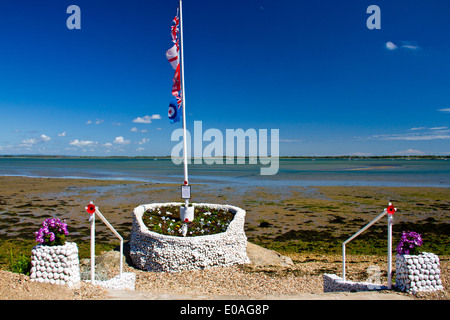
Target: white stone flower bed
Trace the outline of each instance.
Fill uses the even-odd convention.
[[[396,255],[396,286],[399,290],[412,293],[420,291],[424,291],[427,292],[441,290],[443,289],[442,283],[440,275],[439,257],[432,253],[423,252],[419,255]]]
[[[66,244],[62,246],[48,246],[39,244],[32,249],[30,277],[32,281],[62,285],[67,285],[70,287],[78,285],[80,281],[80,276],[78,252],[78,248],[76,243],[66,242]]]
[[[236,264],[251,263],[246,253],[247,239],[244,231],[245,213],[243,209],[237,207],[226,205],[204,204],[194,204],[194,206],[206,206],[218,209],[230,210],[236,214],[225,232],[216,234],[190,237],[162,235],[148,230],[142,220],[143,213],[149,209],[155,209],[161,206],[168,205],[181,205],[181,203],[157,203],[153,204],[140,205],[134,209],[130,241],[130,255],[135,266],[143,270],[153,271],[176,272],[185,270],[200,269],[215,266],[226,266]]]
[[[118,275],[108,280],[103,281],[97,280],[94,281],[94,284],[103,287],[107,289],[120,290],[129,290],[133,291],[135,290],[135,286],[136,276],[134,273],[122,273],[122,276]],[[87,282],[91,282],[90,280]]]
[[[337,275],[331,274],[323,274],[323,288],[324,292],[350,292],[365,291],[382,290],[386,290],[388,286],[384,286],[380,284],[376,284],[368,282],[356,282],[345,280]]]

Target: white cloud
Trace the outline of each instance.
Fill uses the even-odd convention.
[[[137,143],[141,145],[146,143],[150,141],[150,139],[148,138],[143,138],[142,140]]]
[[[133,120],[133,123],[141,123],[150,124],[151,122],[151,117],[147,115],[143,117],[139,117]]]
[[[69,143],[70,145],[78,147],[82,147],[93,146],[97,144],[98,143],[94,141],[82,140],[75,139]]]
[[[58,137],[65,137],[66,136],[66,132],[65,131],[63,132],[58,134]]]
[[[441,109],[438,109],[438,111],[448,113],[450,113],[450,108],[445,108]]]
[[[413,51],[421,49],[420,46],[419,46],[413,42],[404,41],[400,42],[402,43],[401,45],[397,45],[390,41],[389,41],[385,43],[386,48],[391,51],[397,50],[398,48],[403,49],[409,50],[413,50]]]
[[[149,131],[147,129],[143,129],[142,128],[141,133],[146,133]]]
[[[51,138],[44,134],[42,134],[39,139],[31,138],[22,140],[21,144],[17,145],[20,147],[26,147],[28,148],[39,143],[47,142],[51,140]]]
[[[96,119],[95,122],[96,125],[98,125],[104,122],[104,120],[100,119]],[[95,123],[91,120],[89,120],[85,123],[89,125],[93,123]]]
[[[399,47],[393,43],[389,41],[385,43],[385,45],[387,49],[393,51],[391,50],[395,50]]]
[[[132,123],[141,123],[150,124],[151,122],[151,120],[157,120],[161,119],[161,116],[158,114],[154,114],[151,116],[147,115],[143,117],[138,117],[132,121],[134,122]]]
[[[106,147],[109,148],[113,147],[112,143],[108,142],[109,143],[104,143],[106,144],[102,145]]]
[[[393,155],[422,155],[426,154],[424,152],[419,150],[415,150],[410,148],[411,149],[400,151],[393,153]]]
[[[41,140],[45,142],[49,141],[52,139],[44,134],[41,135]]]
[[[136,132],[139,130],[135,127],[134,127],[129,130],[132,132]]]
[[[140,147],[135,150],[138,152],[140,152],[146,150],[142,147]]]
[[[22,140],[21,144],[18,145],[21,147],[30,147],[39,142],[35,139],[31,138],[29,139]]]
[[[416,141],[442,140],[446,140],[450,139],[450,130],[436,130],[430,131],[417,133],[395,134],[372,135],[369,139],[380,140],[384,140],[388,141],[393,140]]]
[[[420,47],[415,45],[403,45],[400,47],[412,50],[416,50],[420,49]]]
[[[121,136],[117,136],[119,137],[116,137],[113,143],[123,145],[129,144],[130,142],[130,140],[126,140]]]

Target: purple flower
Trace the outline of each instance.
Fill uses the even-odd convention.
[[[403,231],[402,234],[401,239],[396,248],[397,253],[400,254],[410,254],[416,251],[416,247],[420,246],[424,243],[420,234],[416,232],[410,231],[407,232]]]
[[[69,233],[67,229],[67,224],[63,221],[57,218],[50,218],[44,220],[41,227],[38,231],[34,233],[36,237],[36,242],[47,245],[63,245],[65,241],[65,236]]]

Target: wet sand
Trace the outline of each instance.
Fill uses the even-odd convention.
[[[319,232],[326,232],[330,236],[341,237],[350,236],[382,212],[391,200],[398,209],[395,218],[395,223],[398,227],[425,226],[447,232],[450,225],[450,188],[388,187],[285,187],[279,188],[247,187],[243,188],[229,187],[220,188],[213,184],[192,185],[192,202],[205,203],[231,204],[246,209],[246,233],[249,240],[270,241],[274,240],[281,241],[295,239],[296,234],[303,232],[313,238]],[[32,239],[42,220],[49,217],[56,217],[68,220],[71,241],[89,240],[89,216],[84,207],[93,200],[103,214],[125,239],[128,239],[132,220],[132,211],[136,206],[147,203],[180,201],[180,187],[176,184],[154,184],[139,182],[78,179],[32,178],[20,177],[0,177],[0,238]],[[99,241],[116,241],[109,230],[99,222],[95,232]]]

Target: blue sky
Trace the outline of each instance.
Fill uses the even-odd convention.
[[[193,129],[193,121],[202,121],[204,130],[215,127],[225,133],[225,129],[280,129],[280,155],[335,155],[450,154],[450,24],[448,16],[450,5],[448,0],[422,1],[368,1],[228,0],[184,0],[184,22],[186,101],[188,129]],[[177,143],[170,140],[171,132],[181,124],[170,124],[167,115],[173,72],[164,55],[171,45],[169,30],[179,1],[130,0],[98,1],[70,0],[0,0],[0,154],[102,155],[137,156],[168,155]],[[366,8],[373,3],[381,8],[381,30],[368,30]],[[81,10],[81,30],[69,30],[66,25],[68,5],[77,4]]]

